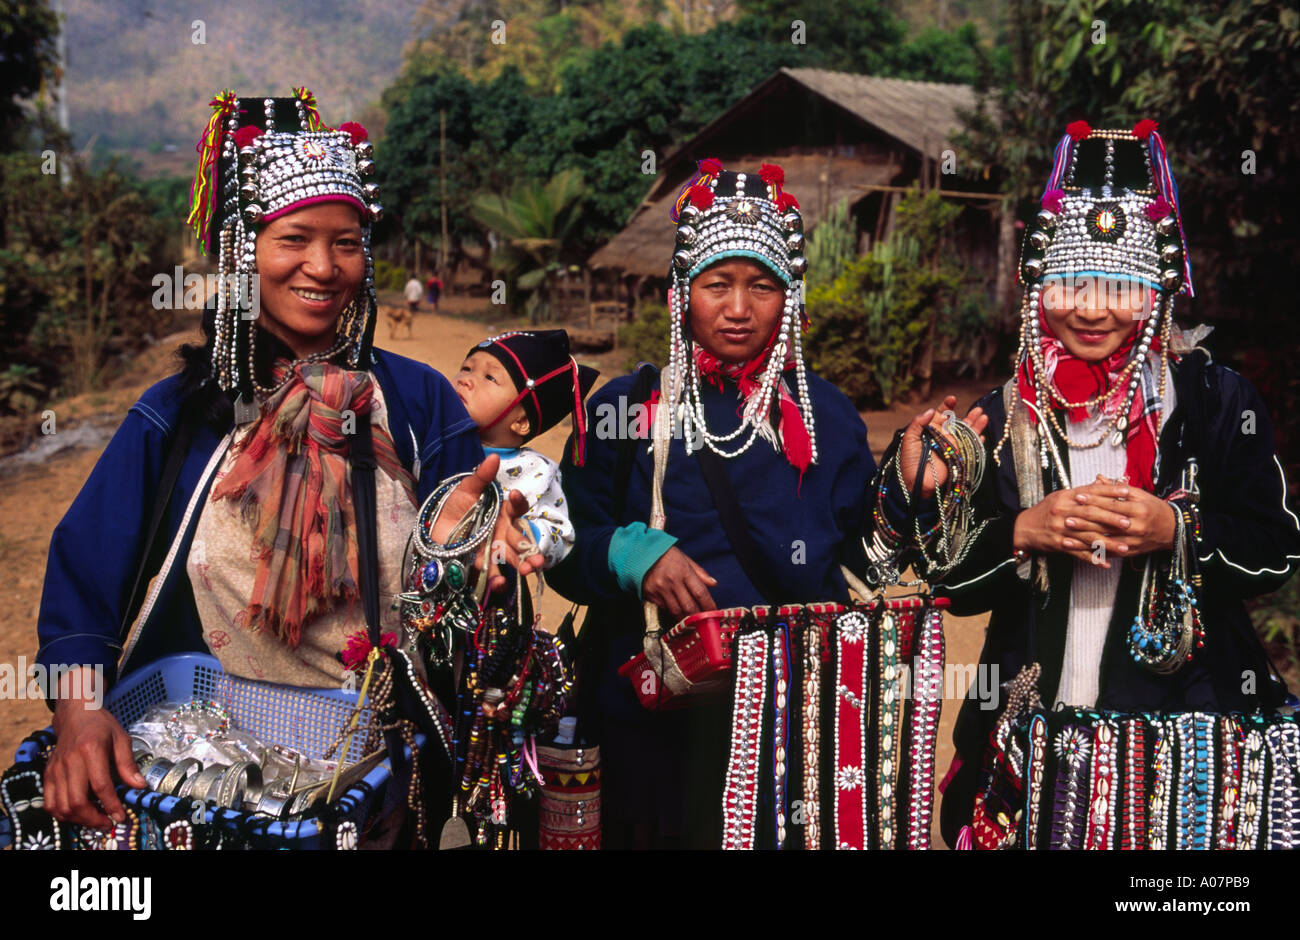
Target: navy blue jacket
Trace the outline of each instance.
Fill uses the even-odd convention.
[[[1156,495],[1165,496],[1177,489],[1189,456],[1198,460],[1203,542],[1198,553],[1204,582],[1198,600],[1206,636],[1204,648],[1172,675],[1158,675],[1137,664],[1127,652],[1126,633],[1137,612],[1142,568],[1133,561],[1124,562],[1100,667],[1098,708],[1125,711],[1246,711],[1277,704],[1280,695],[1270,680],[1268,663],[1242,600],[1277,589],[1295,570],[1300,558],[1300,520],[1287,504],[1285,478],[1274,452],[1274,433],[1264,402],[1247,379],[1196,351],[1172,364],[1177,404],[1161,432]],[[1003,447],[1001,467],[989,460],[989,471],[974,499],[979,518],[990,520],[964,562],[935,587],[935,593],[951,597],[954,614],[991,613],[980,668],[998,667],[997,680],[1004,683],[1030,662],[1041,663],[1040,693],[1046,704],[1054,701],[1063,665],[1074,559],[1061,554],[1048,556],[1049,592],[1043,597],[1017,576],[1012,545],[1014,523],[1021,506],[1010,442]],[[953,733],[961,766],[943,797],[943,831],[951,846],[959,827],[969,820],[977,774],[997,709],[981,709],[973,696],[964,703]],[[978,402],[990,419],[985,435],[989,452],[1000,438],[1007,418],[1001,388]],[[1044,493],[1056,489],[1051,472],[1044,470]]]
[[[138,568],[170,441],[174,438],[181,414],[179,374],[152,385],[132,407],[52,536],[37,628],[40,644],[38,661],[48,669],[55,664],[102,665],[111,686],[125,638],[118,634]],[[403,465],[417,477],[417,495],[422,502],[445,477],[472,469],[484,458],[476,428],[447,379],[425,364],[378,349],[372,372],[384,395],[395,450]],[[126,666],[126,672],[167,654],[190,651],[207,652],[184,563],[206,494],[206,486],[179,540],[177,536],[188,505],[224,434],[204,423],[194,435],[159,534],[176,553],[149,612],[138,628],[139,638]]]
[[[577,538],[572,552],[547,575],[549,583],[571,600],[591,606],[581,633],[580,733],[602,747],[602,813],[606,843],[609,847],[652,846],[718,847],[720,835],[720,803],[729,724],[726,705],[694,707],[676,712],[653,713],[641,707],[628,680],[617,675],[617,668],[642,649],[644,626],[641,602],[620,587],[607,562],[611,535],[619,525],[649,521],[653,459],[645,442],[637,443],[623,513],[615,513],[615,469],[619,442],[605,434],[610,424],[600,419],[609,407],[627,412],[634,375],[612,380],[589,399],[585,466],[575,467],[568,447],[561,473]],[[777,581],[763,588],[781,603],[848,599],[840,562],[861,573],[860,535],[869,531],[876,466],[867,443],[865,425],[851,402],[832,385],[809,372],[819,461],[802,475],[764,439],[756,440],[744,454],[723,462],[751,535]],[[676,546],[719,581],[709,590],[718,608],[763,604],[764,596],[745,574],[727,537],[696,458],[687,455],[683,438],[672,440],[663,492],[667,532],[678,539]],[[701,397],[711,431],[726,434],[738,425],[741,402],[735,383],[727,383],[725,393],[706,383]]]

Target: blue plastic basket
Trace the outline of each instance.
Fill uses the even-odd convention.
[[[360,693],[336,689],[301,688],[260,682],[226,674],[215,657],[202,654],[181,654],[164,658],[126,674],[106,697],[105,705],[125,728],[138,721],[153,705],[201,699],[220,702],[235,726],[265,742],[289,747],[309,758],[320,759],[345,725]],[[283,822],[264,816],[210,807],[205,812],[205,823],[229,833],[253,837],[257,845],[301,849],[327,848],[319,821]],[[361,825],[381,798],[392,773],[387,757],[336,801],[341,815]],[[120,791],[125,804],[160,821],[177,817],[178,798],[147,790],[125,788]],[[364,733],[357,732],[343,758],[350,763],[363,758]],[[35,743],[25,743],[15,753],[15,762],[34,761],[39,749]],[[361,711],[360,725],[367,724],[371,714],[368,706]],[[416,735],[417,743],[423,744],[423,735]]]

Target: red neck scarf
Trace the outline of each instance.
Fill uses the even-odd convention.
[[[1047,375],[1042,377],[1044,382],[1053,384],[1062,397],[1072,403],[1084,402],[1102,395],[1099,407],[1102,414],[1112,415],[1122,407],[1128,382],[1118,383],[1118,377],[1127,364],[1142,324],[1138,320],[1120,347],[1103,361],[1091,362],[1079,358],[1070,353],[1052,331],[1040,306],[1040,350]],[[1155,335],[1147,359],[1139,368],[1144,374],[1130,409],[1126,441],[1126,472],[1129,483],[1154,492],[1153,470],[1155,460],[1159,417],[1163,402],[1148,400],[1148,389],[1157,388],[1152,376],[1152,362],[1159,363],[1160,337]],[[1017,372],[1018,389],[1021,399],[1038,408],[1037,389],[1031,373],[1034,368],[1032,358],[1026,355]],[[1089,417],[1088,408],[1068,408],[1069,421],[1080,421]],[[1037,422],[1036,413],[1031,409],[1029,421]],[[1050,400],[1042,404],[1050,407],[1060,407]]]
[[[775,343],[778,331],[774,330],[766,348],[751,360],[740,363],[727,363],[709,353],[697,343],[692,343],[695,362],[701,376],[722,391],[724,379],[736,382],[745,404],[739,409],[742,413],[752,397],[761,391],[761,377]],[[784,454],[789,463],[800,471],[801,477],[811,463],[812,457],[811,438],[799,409],[784,381],[778,381],[780,419],[779,432]],[[793,371],[797,365],[792,349],[787,347],[782,372]]]
[[[350,409],[360,421],[372,410],[374,390],[372,376],[323,362],[290,364],[282,359],[272,369],[277,384],[292,370],[294,379],[262,405],[261,416],[243,441],[229,473],[212,488],[212,500],[235,499],[252,528],[252,555],[258,566],[246,622],[250,630],[268,629],[293,650],[300,644],[302,627],[314,617],[334,608],[339,600],[353,601],[360,595],[355,515],[347,463],[352,427],[345,428],[342,411]],[[371,429],[378,467],[400,483],[414,506],[414,483],[396,455],[391,435],[378,424]]]

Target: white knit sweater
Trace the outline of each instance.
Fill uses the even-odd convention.
[[[1080,707],[1094,707],[1098,696],[1100,663],[1117,591],[1121,570],[1121,560],[1111,555],[1109,569],[1081,560],[1075,560],[1074,565],[1064,657],[1056,704]],[[1113,446],[1109,438],[1099,446],[1087,449],[1069,447],[1070,483],[1077,487],[1094,482],[1098,473],[1112,480],[1125,475],[1126,457],[1124,444]],[[1068,433],[1073,440],[1093,441],[1100,432],[1101,421],[1091,416],[1082,421],[1068,423]],[[1167,373],[1160,428],[1173,410],[1176,402],[1172,376]]]

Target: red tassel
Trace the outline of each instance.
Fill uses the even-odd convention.
[[[690,203],[701,210],[711,207],[714,197],[713,192],[708,186],[696,185],[691,188],[690,193]]]
[[[780,427],[785,456],[789,462],[803,473],[812,462],[811,440],[796,404],[782,396],[780,401],[781,417]]]
[[[233,133],[233,139],[237,148],[241,149],[252,144],[263,134],[263,130],[255,126],[243,126]]]
[[[1058,189],[1053,189],[1044,193],[1041,202],[1042,207],[1052,212],[1058,212],[1061,210],[1062,202],[1065,196],[1065,191]]]
[[[782,191],[778,196],[776,202],[778,209],[783,212],[787,209],[792,208],[799,210],[800,206],[797,199],[790,193]]]
[[[711,176],[716,176],[723,170],[723,166],[719,160],[715,158],[707,158],[699,163],[699,172]]]
[[[1086,138],[1091,134],[1092,130],[1090,126],[1086,121],[1079,120],[1069,124],[1066,129],[1066,133],[1072,137],[1074,141],[1078,142]]]
[[[1145,139],[1158,129],[1158,123],[1150,119],[1143,119],[1137,123],[1133,129],[1133,134],[1140,139]]]
[[[783,168],[778,164],[761,164],[759,175],[762,180],[770,185],[779,186],[783,185],[785,178]]]
[[[1157,197],[1157,199],[1145,208],[1145,213],[1150,220],[1154,222],[1159,220],[1170,214],[1172,210],[1168,202],[1162,197]]]

